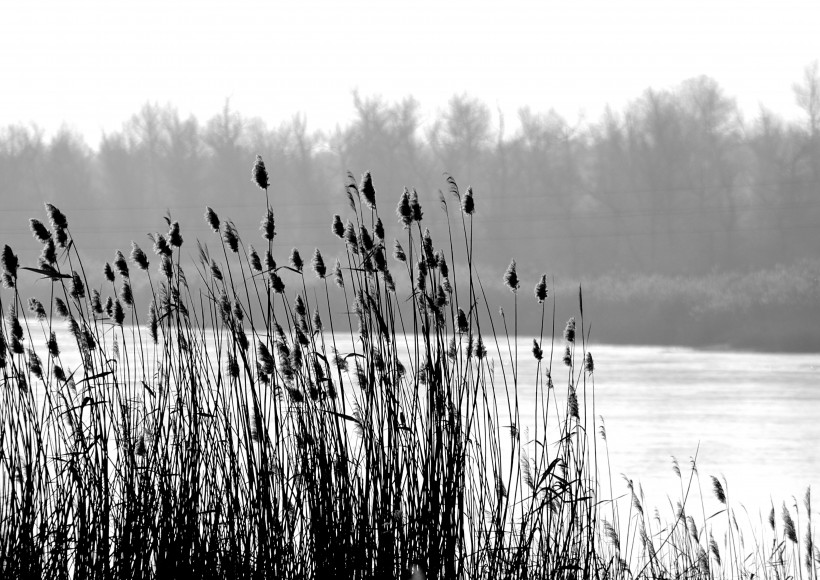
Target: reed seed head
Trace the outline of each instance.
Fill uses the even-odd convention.
[[[344,288],[344,281],[340,261],[336,259],[334,266],[333,272],[334,282],[339,288]]]
[[[342,221],[340,215],[336,214],[333,217],[332,230],[335,235],[340,239],[344,239],[345,233],[345,226]]]
[[[304,263],[297,248],[293,248],[290,257],[289,261],[291,266],[292,267],[299,272],[302,272]]]
[[[120,293],[120,299],[123,303],[129,307],[133,307],[134,301],[132,287],[128,281],[124,281],[121,288]]]
[[[217,215],[214,210],[207,205],[204,216],[206,221],[215,233],[219,233],[220,229],[220,221]]]
[[[56,247],[53,239],[49,238],[44,244],[41,254],[40,259],[42,263],[49,264],[55,264],[57,260]]]
[[[71,289],[70,294],[74,299],[79,300],[86,297],[85,287],[82,280],[77,272],[73,270],[72,274],[72,278]]]
[[[358,254],[359,248],[358,244],[358,240],[355,229],[354,225],[348,220],[346,225],[344,237],[346,243],[349,248],[354,254]]]
[[[172,247],[180,248],[183,243],[183,239],[180,232],[180,225],[178,221],[175,221],[170,224],[168,235],[168,240]]]
[[[262,270],[261,259],[256,251],[253,246],[249,246],[249,262],[253,270],[257,272],[261,272]]]
[[[398,240],[395,240],[394,247],[394,251],[393,255],[396,260],[402,262],[406,262],[407,258],[402,246]]]
[[[239,236],[236,228],[232,221],[227,221],[223,233],[223,239],[226,244],[233,254],[237,254],[239,250]]]
[[[413,210],[411,203],[410,194],[406,187],[405,187],[399,201],[396,211],[400,221],[406,229],[413,223]]]
[[[568,321],[565,328],[564,333],[564,338],[566,342],[571,343],[575,343],[576,333],[576,322],[574,317],[571,317]]]
[[[19,263],[19,259],[13,252],[9,245],[5,245],[0,260],[0,264],[5,272],[9,274],[11,277],[16,279]]]
[[[58,230],[64,230],[68,228],[67,219],[63,213],[51,203],[45,203],[46,211],[53,229]]]
[[[378,218],[374,227],[374,234],[380,241],[384,241],[385,237],[385,232],[383,224],[381,218]]]
[[[170,257],[173,253],[173,251],[164,235],[160,234],[156,234],[154,237],[154,250],[155,254],[161,256]]]
[[[30,224],[30,228],[35,238],[40,242],[45,243],[52,239],[52,235],[51,233],[42,222],[34,218],[29,219]]]
[[[368,171],[363,174],[359,188],[360,192],[364,198],[366,205],[372,210],[376,210],[376,203],[375,199],[376,193],[372,183],[371,173]]]
[[[534,288],[534,293],[536,298],[540,304],[544,302],[548,296],[548,292],[546,280],[546,274],[542,274],[541,278]]]
[[[54,297],[54,304],[56,313],[62,318],[67,319],[69,316],[69,311],[67,306],[65,302],[59,297]]]
[[[516,267],[516,263],[513,258],[504,275],[504,281],[506,285],[512,292],[516,293],[520,287],[520,283],[517,274]]]
[[[318,278],[323,279],[326,277],[327,272],[325,264],[322,256],[320,251],[317,247],[314,252],[313,257],[311,262],[312,268]]]
[[[594,361],[592,356],[590,352],[586,352],[585,363],[585,368],[587,372],[591,374],[594,373]]]
[[[410,198],[410,202],[412,213],[413,221],[417,222],[417,223],[422,221],[423,215],[419,200],[418,194],[414,187]]]
[[[38,321],[42,321],[46,320],[47,316],[44,306],[39,300],[33,297],[28,298],[28,308],[31,313],[35,315]]]
[[[265,190],[269,187],[268,174],[264,163],[261,156],[257,154],[255,162],[252,171],[252,181],[261,189]]]
[[[125,278],[129,278],[129,269],[126,261],[124,256],[121,251],[117,250],[115,254],[114,265],[121,277]]]
[[[131,248],[132,246],[130,257],[131,261],[140,269],[147,272],[149,266],[149,262],[145,253],[133,240],[131,244]]]
[[[533,339],[533,343],[532,352],[535,359],[539,361],[543,360],[543,352],[537,340]]]
[[[468,215],[472,215],[475,211],[474,199],[473,194],[472,187],[468,187],[462,200],[462,211]]]

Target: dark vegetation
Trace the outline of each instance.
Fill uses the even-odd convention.
[[[344,211],[340,185],[348,168],[379,167],[381,191],[398,195],[405,184],[414,184],[424,205],[436,203],[445,171],[474,188],[489,219],[476,225],[476,254],[486,267],[500,270],[515,255],[522,264],[546,264],[558,280],[592,282],[607,274],[634,280],[637,288],[653,284],[655,275],[677,282],[681,276],[698,286],[714,282],[714,272],[763,277],[804,260],[818,260],[820,234],[820,73],[810,66],[793,90],[805,116],[789,123],[763,108],[754,118],[743,119],[734,100],[711,78],[693,78],[669,90],[648,90],[620,111],[607,110],[599,119],[571,121],[554,114],[521,109],[516,131],[505,130],[505,121],[483,103],[465,95],[455,96],[438,116],[424,120],[413,98],[396,103],[354,95],[354,121],[330,131],[313,131],[301,115],[271,127],[260,119],[243,117],[229,106],[207,121],[182,117],[173,107],[149,104],[92,148],[67,129],[46,140],[36,127],[14,126],[0,130],[0,229],[12,244],[27,234],[23,219],[47,201],[73,208],[74,234],[96,265],[108,258],[109,249],[154,229],[158,210],[167,208],[181,222],[195,224],[204,203],[229,212],[240,230],[256,224],[258,209],[235,179],[251,155],[262,153],[276,179],[273,189],[279,222],[289,224],[280,237],[285,246],[326,247],[333,242],[324,215]],[[725,331],[719,342],[740,346],[811,349],[819,343],[817,318],[793,331],[790,309],[820,313],[817,285],[799,285],[804,291],[781,310],[771,303],[752,302],[749,309],[763,308],[775,326],[752,336],[730,303],[717,314]],[[660,330],[668,321],[656,316],[649,322],[654,330],[635,337],[639,342],[667,340],[700,345],[705,337],[694,331],[671,333]],[[663,300],[673,300],[679,328],[686,328],[689,294],[669,288]],[[607,340],[634,340],[629,327],[600,319],[597,328]],[[725,287],[742,304],[755,294],[742,285]],[[434,214],[427,225],[435,235],[443,235],[447,224]],[[623,303],[625,316],[644,305],[635,295]],[[493,301],[504,295],[500,285],[492,283]],[[204,225],[191,226],[190,234],[205,235]],[[651,307],[669,309],[656,300]]]
[[[167,233],[153,235],[153,253],[149,256],[136,244],[101,267],[89,267],[63,212],[47,204],[47,220],[31,219],[29,228],[41,245],[39,261],[23,261],[8,244],[4,248],[0,362],[2,402],[0,440],[0,575],[5,578],[409,578],[475,578],[631,578],[816,577],[820,554],[814,546],[809,492],[804,520],[772,508],[769,524],[739,525],[725,483],[712,477],[711,486],[722,509],[712,516],[692,500],[701,483],[693,460],[691,473],[681,475],[681,496],[667,520],[645,513],[641,492],[628,481],[626,502],[614,502],[605,431],[594,410],[594,361],[586,346],[588,328],[581,298],[560,339],[554,339],[554,305],[545,276],[521,277],[515,262],[490,276],[476,264],[476,199],[449,179],[437,211],[406,190],[393,202],[378,201],[369,173],[346,187],[348,208],[325,223],[337,238],[338,257],[282,249],[269,195],[269,175],[258,157],[252,178],[264,192],[248,198],[262,216],[261,231],[247,238],[208,207],[201,242],[169,217]],[[487,300],[485,288],[491,278],[507,289],[501,314]],[[530,350],[519,352],[520,319],[538,319]],[[48,300],[21,295],[20,280],[39,277]],[[447,227],[436,241],[423,224],[436,212]],[[534,376],[519,376],[522,357],[536,358]],[[535,425],[521,424],[523,406],[534,409]],[[534,395],[523,401],[519,395],[524,383]],[[345,306],[332,308],[331,295]],[[146,290],[134,294],[138,279]]]

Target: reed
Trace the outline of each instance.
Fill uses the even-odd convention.
[[[611,475],[599,463],[597,432],[605,443],[605,430],[594,409],[594,362],[587,350],[582,302],[556,345],[554,313],[544,274],[525,304],[514,259],[502,280],[512,292],[513,319],[491,309],[473,253],[473,221],[478,215],[472,188],[461,194],[454,179],[440,201],[447,223],[446,244],[435,245],[415,190],[404,189],[393,219],[381,212],[371,173],[347,183],[350,216],[332,216],[331,227],[341,244],[329,274],[323,252],[314,249],[308,270],[299,251],[276,247],[270,177],[260,156],[255,159],[252,182],[266,193],[261,230],[263,258],[232,224],[207,207],[204,218],[214,237],[197,242],[198,260],[188,260],[182,226],[167,216],[168,233],[151,233],[155,257],[151,259],[133,241],[128,261],[119,249],[100,272],[88,272],[65,217],[54,205],[46,208],[51,228],[34,218],[30,228],[43,249],[38,266],[22,267],[12,248],[4,247],[0,368],[3,378],[0,441],[0,575],[5,578],[329,578],[515,578],[738,577],[752,570],[765,577],[817,576],[810,519],[802,551],[788,509],[784,505],[785,541],[775,536],[769,553],[756,540],[753,559],[745,558],[737,525],[718,479],[713,486],[725,500],[731,550],[720,552],[704,512],[699,529],[684,495],[670,524],[651,521],[631,483],[628,516],[613,498]],[[534,377],[519,375],[518,340],[519,297],[524,308],[541,316],[540,335],[533,337]],[[522,425],[519,386],[524,380],[535,386],[535,426]],[[20,274],[45,279],[47,299],[21,295]],[[552,367],[556,348],[563,353],[563,368]]]

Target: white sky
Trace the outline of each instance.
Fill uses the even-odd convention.
[[[227,97],[242,114],[277,123],[298,111],[306,113],[310,128],[331,128],[348,123],[353,111],[351,91],[357,87],[364,96],[379,94],[391,101],[414,94],[428,119],[455,93],[467,92],[506,112],[509,127],[523,104],[541,112],[553,108],[571,120],[582,114],[597,119],[608,102],[617,110],[648,87],[668,88],[693,75],[708,74],[739,102],[748,117],[755,116],[761,103],[790,119],[797,115],[791,88],[807,64],[820,57],[820,1],[633,0],[507,0],[500,2],[431,0],[387,1],[296,0],[292,1],[134,0],[0,0],[0,125],[33,121],[51,133],[64,122],[84,133],[93,147],[103,131],[115,130],[148,100],[175,104],[183,114],[195,113],[202,121],[218,111]]]

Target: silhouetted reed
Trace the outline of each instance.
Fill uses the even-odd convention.
[[[540,309],[541,333],[533,339],[534,377],[521,377],[518,362],[518,276],[515,260],[498,280],[515,293],[511,337],[506,316],[495,317],[473,257],[473,189],[461,195],[453,178],[447,178],[455,215],[442,194],[448,243],[437,248],[430,230],[422,230],[423,211],[416,190],[404,189],[396,209],[404,243],[394,240],[391,263],[371,173],[347,184],[351,217],[332,216],[332,230],[343,244],[329,274],[321,250],[314,249],[307,279],[300,251],[275,247],[274,209],[267,203],[270,178],[261,157],[256,157],[251,179],[267,195],[260,237],[267,243],[263,261],[230,220],[221,222],[210,206],[204,212],[217,253],[198,241],[199,262],[186,263],[182,226],[167,216],[168,233],[150,235],[158,262],[153,272],[146,254],[132,241],[129,263],[119,249],[98,277],[89,277],[64,215],[51,204],[46,207],[51,230],[34,218],[29,226],[43,249],[38,266],[25,268],[48,281],[48,299],[20,296],[18,258],[7,245],[1,254],[5,292],[0,295],[0,371],[3,376],[0,491],[0,576],[11,578],[409,578],[532,578],[721,577],[725,570],[782,578],[801,570],[796,527],[784,505],[785,538],[795,545],[792,560],[776,542],[769,558],[745,559],[732,535],[722,559],[705,517],[699,531],[683,500],[671,526],[654,529],[631,485],[630,515],[622,521],[611,491],[604,495],[594,434],[606,435],[594,414],[593,358],[586,350],[581,307],[579,336],[573,317],[563,331],[566,392],[559,394],[553,380],[554,331],[545,336],[547,275],[535,285],[533,308]],[[519,383],[534,385],[535,426],[522,425]],[[816,574],[810,522],[803,551],[808,578]],[[716,478],[713,487],[729,513],[728,499]],[[21,318],[24,299],[31,316]],[[138,312],[148,312],[141,327]]]

